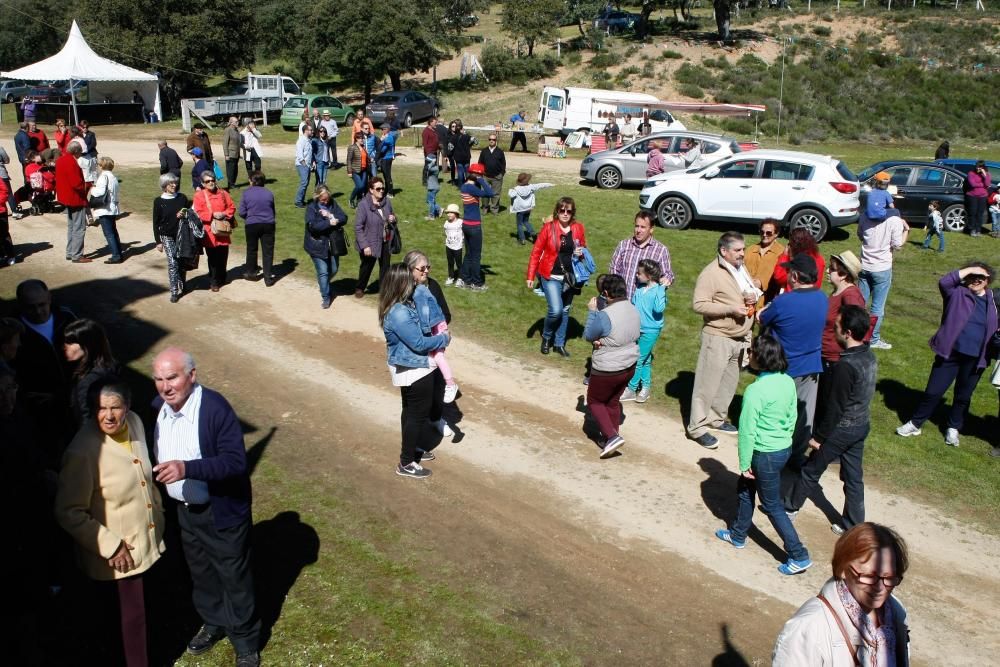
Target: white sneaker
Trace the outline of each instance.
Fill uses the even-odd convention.
[[[637,397],[636,392],[630,388],[626,388],[620,398],[620,402],[631,401],[635,401]]]
[[[619,435],[618,436],[614,436],[608,440],[602,450],[599,458],[603,459],[607,458],[625,444],[625,440]]]
[[[452,403],[455,399],[459,390],[459,386],[456,382],[452,384],[448,384],[445,388],[443,402],[446,403]]]
[[[951,428],[946,429],[945,444],[949,446],[955,447],[959,447],[959,434],[957,429]]]
[[[643,387],[636,396],[636,403],[642,403],[646,402],[650,397],[651,391],[648,387]]]
[[[443,437],[450,438],[454,436],[454,432],[449,426],[446,421],[442,418],[435,422],[433,424],[437,430],[441,433]]]
[[[448,277],[450,278],[446,279],[445,284],[446,286],[450,286],[454,285],[456,281],[455,280],[454,278]]]
[[[463,280],[459,278],[454,281],[454,286],[458,288],[464,288],[465,284]]]
[[[921,433],[921,429],[913,424],[913,423],[909,421],[896,429],[897,435],[904,437],[919,436]]]
[[[892,344],[887,343],[884,339],[880,339],[870,343],[870,349],[876,349],[887,350],[892,349]]]

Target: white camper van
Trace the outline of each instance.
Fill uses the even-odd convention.
[[[648,94],[572,87],[568,88],[545,86],[539,104],[538,121],[542,128],[558,132],[564,136],[579,130],[602,131],[611,112],[620,120],[628,112],[637,124],[649,106],[658,104],[659,100],[654,96]],[[656,109],[649,115],[653,132],[687,129],[665,109]]]

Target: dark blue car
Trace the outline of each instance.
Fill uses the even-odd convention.
[[[950,158],[935,161],[936,163],[951,167],[960,171],[964,174],[971,172],[978,160],[973,158]],[[992,184],[991,189],[997,189],[1000,184],[1000,162],[988,161],[984,162],[990,174]]]
[[[958,169],[935,162],[908,160],[891,160],[877,163],[862,170],[857,177],[862,186],[861,200],[863,208],[875,174],[883,170],[890,174],[890,185],[895,187],[894,202],[904,218],[911,223],[927,223],[927,207],[930,201],[939,200],[946,230],[960,232],[966,227],[966,214],[964,202],[964,189],[965,173]]]

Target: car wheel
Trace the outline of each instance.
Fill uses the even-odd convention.
[[[946,208],[942,215],[944,223],[944,227],[949,231],[954,232],[963,232],[967,225],[967,218],[964,206],[960,204],[956,204]]]
[[[412,127],[413,119],[412,113],[407,113],[404,118],[403,122],[403,126],[406,128]]]
[[[621,174],[615,167],[609,166],[605,166],[598,170],[596,176],[596,180],[599,187],[603,189],[614,189],[619,188],[622,182],[622,178]]]
[[[657,221],[662,227],[681,230],[687,228],[690,224],[692,220],[692,213],[690,205],[683,199],[678,197],[666,197],[659,205],[656,211]]]
[[[352,126],[355,119],[355,113],[350,113],[345,117],[344,126]],[[353,143],[353,136],[351,140]]]
[[[8,94],[6,100],[7,103],[14,103],[15,99],[13,94]]]
[[[792,230],[799,228],[803,228],[807,229],[816,241],[821,241],[827,233],[828,227],[827,219],[823,213],[815,209],[808,208],[797,211],[790,220],[789,229]]]

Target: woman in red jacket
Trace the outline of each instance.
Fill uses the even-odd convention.
[[[787,270],[782,266],[797,254],[806,253],[816,261],[818,278],[815,284],[816,288],[822,288],[825,272],[825,261],[819,251],[817,243],[812,235],[804,228],[798,228],[791,231],[787,249],[779,258],[768,287],[766,299],[769,302],[787,288]]]
[[[542,332],[541,353],[548,354],[553,347],[557,353],[564,357],[570,356],[565,347],[570,306],[577,291],[572,263],[573,256],[582,254],[582,250],[586,245],[585,229],[583,224],[575,219],[576,207],[573,198],[563,197],[556,203],[552,217],[543,222],[542,228],[537,235],[530,258],[526,277],[527,287],[532,288],[537,273],[548,305]]]
[[[209,170],[201,175],[202,189],[193,195],[193,208],[205,226],[205,236],[203,240],[210,277],[211,292],[218,292],[221,286],[225,284],[231,233],[223,233],[213,230],[213,221],[227,221],[233,230],[237,225],[235,218],[236,207],[229,194],[224,190],[218,188],[214,174]]]
[[[66,152],[68,145],[72,138],[72,137],[63,119],[57,118],[55,123],[56,129],[54,133],[54,139],[57,146],[61,153]]]

